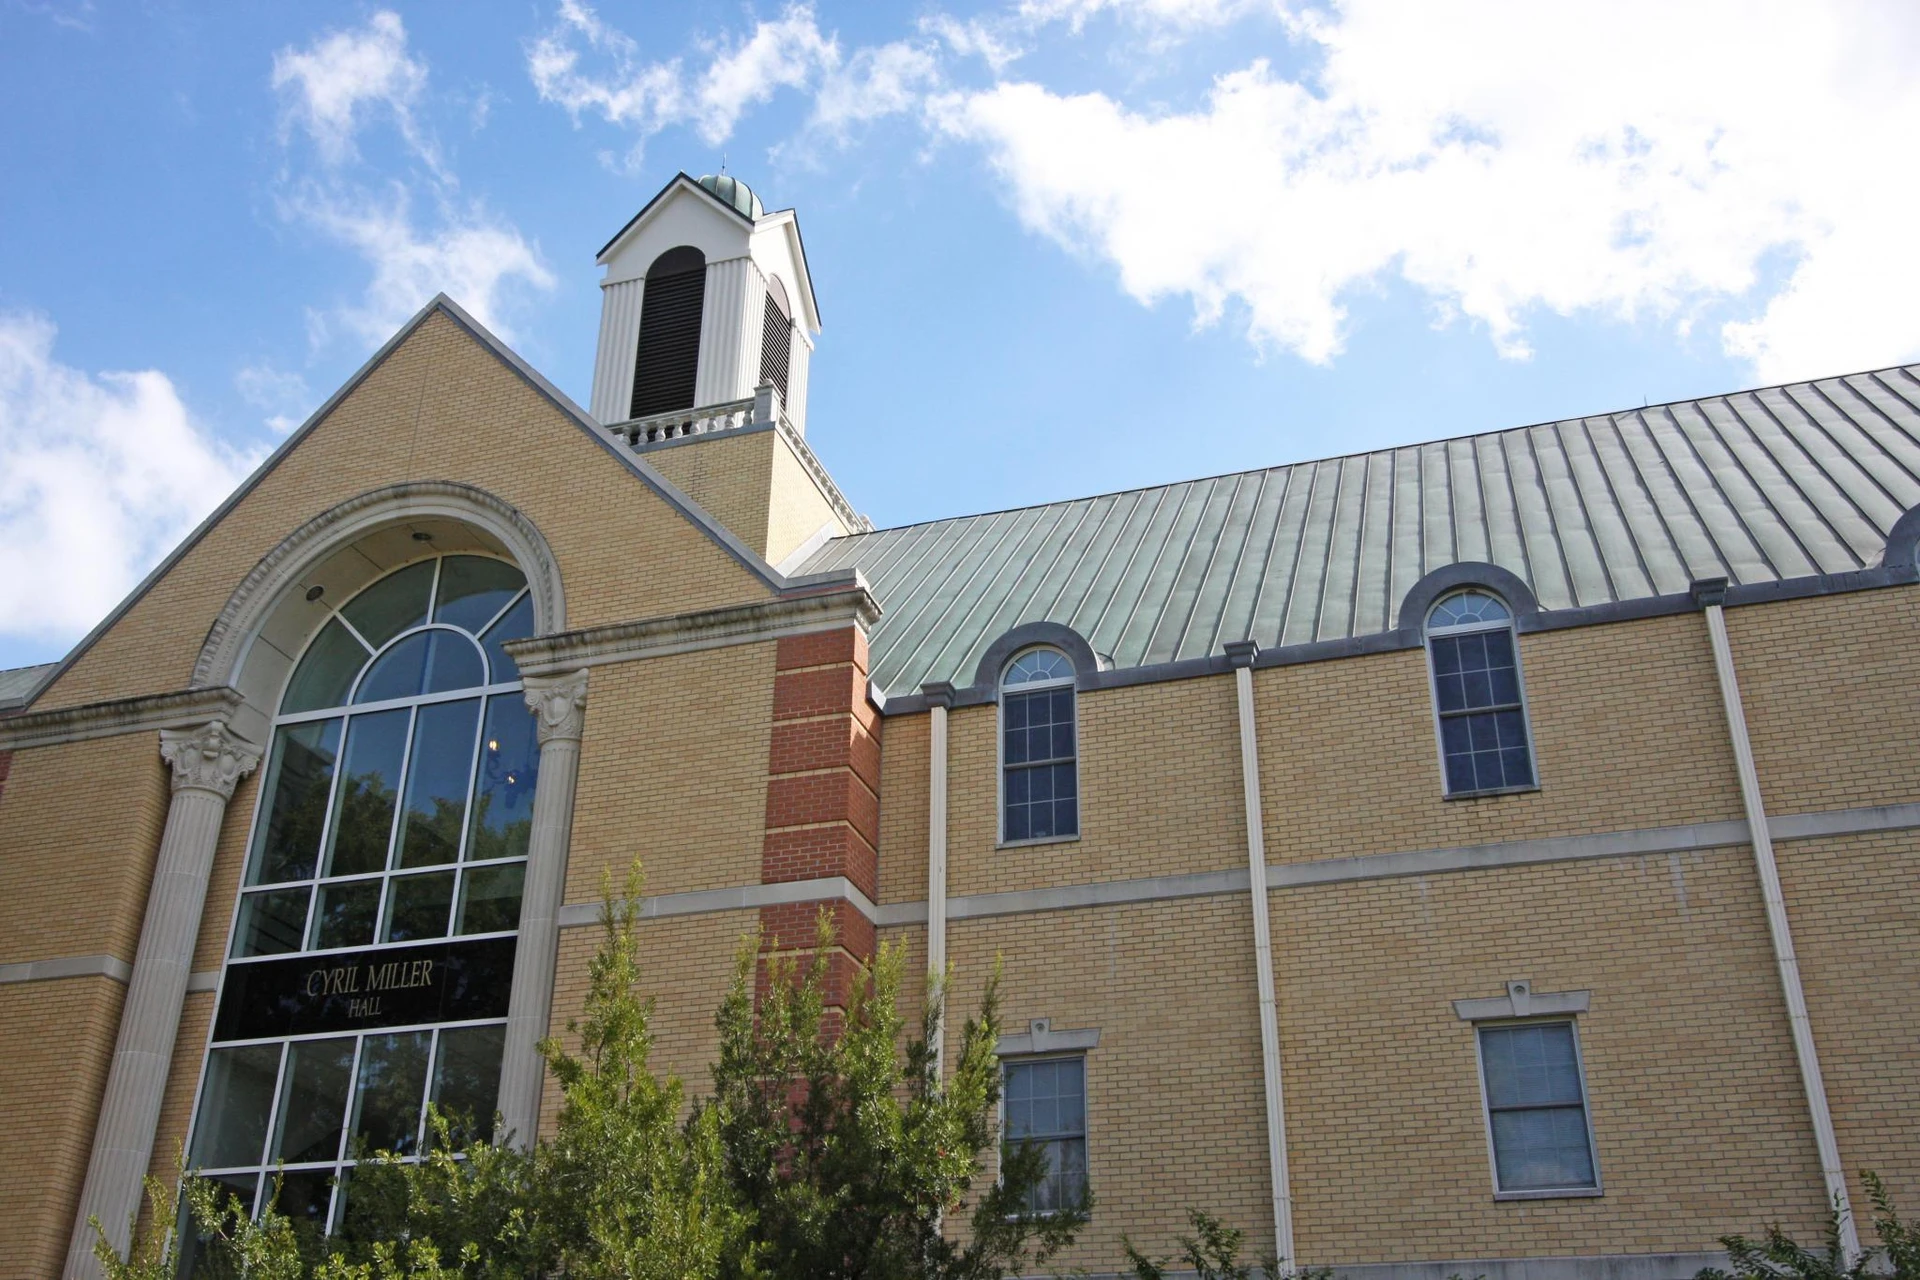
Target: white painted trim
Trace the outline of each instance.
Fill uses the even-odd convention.
[[[1558,993],[1539,993],[1531,989],[1531,983],[1523,979],[1507,983],[1507,993],[1497,997],[1461,999],[1452,1002],[1457,1018],[1468,1021],[1484,1021],[1582,1013],[1589,1009],[1591,990],[1581,990]]]
[[[1249,866],[1254,944],[1271,1196],[1276,1252],[1284,1265],[1294,1265],[1295,1240],[1274,977],[1257,733],[1250,664],[1234,667]]]
[[[1045,1055],[1065,1056],[1084,1053],[1098,1047],[1101,1036],[1100,1028],[1053,1030],[1050,1019],[1030,1019],[1028,1031],[1023,1034],[1001,1035],[996,1042],[996,1055],[1002,1057]]]
[[[1861,1248],[1824,1084],[1752,750],[1721,603],[1705,603],[1704,608],[1722,700],[1734,754],[1756,868],[1760,880],[1770,935],[1830,1206],[1835,1211],[1840,1247],[1848,1267],[1860,1258]]]
[[[1443,795],[1449,799],[1470,799],[1493,795],[1529,792],[1541,789],[1538,754],[1534,742],[1516,619],[1513,603],[1489,586],[1468,585],[1442,594],[1429,609],[1423,622],[1422,643],[1427,662],[1431,714]],[[1515,676],[1532,781],[1524,786],[1464,790],[1456,792],[1450,788],[1447,772],[1442,715],[1439,704],[1436,672],[1433,657],[1433,640],[1506,630],[1512,642]],[[1435,628],[1428,625],[1433,612],[1446,600],[1474,591],[1498,600],[1508,614],[1504,620]],[[1454,718],[1473,713],[1460,712]]]
[[[504,647],[527,677],[560,674],[594,666],[710,649],[841,628],[851,624],[870,629],[881,611],[862,580],[851,585],[719,609],[604,625],[584,630],[507,642]]]
[[[1493,1131],[1490,1099],[1487,1093],[1482,1031],[1497,1029],[1496,1025],[1476,1025],[1473,1030],[1476,1064],[1482,1102],[1481,1110],[1489,1162],[1488,1170],[1495,1201],[1581,1198],[1596,1198],[1605,1194],[1592,1120],[1578,1022],[1570,1017],[1531,1020],[1568,1026],[1573,1042],[1576,1073],[1580,1088],[1580,1099],[1593,1177],[1592,1185],[1505,1190],[1500,1185],[1497,1151]],[[1509,983],[1509,991],[1518,984]]]
[[[931,996],[939,1001],[933,1034],[934,1073],[937,1080],[944,1081],[945,1006],[947,967],[948,745],[948,707],[937,704],[930,709],[929,752],[929,800],[927,932],[928,979],[934,986]]]
[[[840,899],[848,901],[865,917],[874,921],[878,908],[848,877],[834,876],[807,880],[759,884],[645,897],[636,904],[639,918],[649,919],[755,909],[764,907]],[[558,926],[564,929],[598,924],[603,904],[596,901],[563,905],[558,914]]]
[[[100,954],[96,955],[62,957],[26,962],[0,964],[0,985],[27,982],[102,976],[124,984],[130,981],[132,969],[129,963],[113,955]]]
[[[1072,657],[1053,644],[1035,642],[1009,655],[995,678],[996,812],[996,849],[1017,848],[1032,845],[1076,841],[1081,838],[1082,818],[1079,766],[1082,740],[1079,719],[1080,701],[1074,675],[1048,681],[1033,681],[1009,688],[1005,674],[1020,657],[1040,649],[1058,654],[1073,669]],[[1076,790],[1075,829],[1071,832],[1012,840],[1006,836],[1007,808],[1005,783],[1008,769],[1004,752],[1006,736],[1005,705],[1008,694],[1025,694],[1065,688],[1073,693],[1073,715],[1074,751],[1072,758]]]
[[[211,720],[226,720],[245,698],[238,690],[222,685],[14,715],[0,721],[0,750],[30,749],[148,730],[197,728]]]

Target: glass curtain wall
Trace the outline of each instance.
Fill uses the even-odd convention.
[[[334,611],[295,666],[278,710],[188,1151],[188,1167],[234,1191],[258,1212],[269,1202],[299,1222],[327,1231],[344,1221],[354,1160],[378,1150],[417,1157],[426,1141],[426,1104],[455,1115],[458,1138],[491,1132],[538,764],[534,722],[504,643],[533,633],[532,605],[522,573],[509,563],[481,556],[451,555],[416,562],[379,579]]]

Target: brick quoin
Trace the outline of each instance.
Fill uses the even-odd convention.
[[[849,822],[872,846],[878,843],[878,800],[862,781],[848,769],[821,773],[776,777],[769,780],[765,820],[769,831],[786,827],[842,821]]]
[[[833,714],[850,714],[870,734],[878,735],[879,713],[867,700],[867,677],[855,667],[844,664],[777,674],[775,681],[774,717],[776,721],[816,717]]]
[[[765,907],[760,910],[761,952],[812,951],[818,920],[823,910],[832,916],[838,948],[864,961],[871,958],[876,946],[875,926],[852,903],[844,899],[828,899]]]
[[[777,643],[772,735],[769,747],[761,880],[771,884],[843,875],[869,897],[877,893],[879,718],[868,697],[866,636],[856,627],[781,638]],[[763,994],[768,980],[768,957],[787,953],[804,965],[811,957],[819,913],[830,912],[837,940],[829,959],[828,1006],[843,1009],[854,982],[877,948],[874,924],[847,899],[830,899],[763,908],[760,913],[763,957],[758,980]]]
[[[776,651],[776,670],[782,672],[801,668],[843,664],[850,664],[864,674],[869,670],[868,645],[866,635],[858,627],[846,627],[833,630],[779,638]]]
[[[877,855],[873,847],[845,822],[767,832],[763,847],[762,883],[780,883],[841,875],[847,878],[871,899],[877,897]]]
[[[849,766],[874,791],[879,787],[879,750],[877,742],[859,723],[844,715],[830,715],[819,719],[783,721],[774,725],[771,743],[769,773],[776,775]]]

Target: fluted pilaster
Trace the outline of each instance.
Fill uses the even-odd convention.
[[[537,1047],[548,1031],[557,956],[557,916],[563,897],[589,674],[583,670],[556,677],[527,677],[524,682],[527,703],[536,715],[540,758],[503,1057],[499,1100],[504,1138],[524,1148],[534,1141],[539,1116],[544,1066]]]
[[[92,1252],[95,1236],[89,1220],[97,1216],[113,1245],[124,1252],[150,1159],[216,846],[227,804],[239,779],[259,765],[260,751],[215,720],[196,730],[162,731],[160,749],[172,772],[172,800],[162,836],[66,1268],[66,1275],[92,1280],[102,1274]]]

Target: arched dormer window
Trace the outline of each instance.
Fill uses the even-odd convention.
[[[630,415],[636,417],[694,407],[704,298],[705,257],[697,247],[681,246],[665,251],[650,266],[645,277]]]
[[[1056,648],[1031,648],[1015,656],[1005,669],[1000,682],[1002,797],[1001,840],[1005,843],[1071,838],[1078,835],[1077,744],[1073,665],[1066,655]]]
[[[1457,796],[1530,789],[1536,782],[1511,610],[1487,590],[1467,589],[1441,598],[1428,613],[1425,630],[1446,794]]]
[[[533,602],[520,569],[484,555],[446,555],[416,562],[380,578],[334,609],[294,666],[277,711],[188,1149],[189,1164],[257,1212],[268,1206],[323,1231],[346,1220],[347,1172],[361,1151],[389,1150],[411,1160],[423,1150],[428,1102],[454,1117],[459,1140],[485,1135],[494,1113],[538,766],[536,727],[506,642],[533,634]]]
[[[778,277],[768,275],[763,317],[763,333],[759,383],[772,382],[779,391],[781,405],[787,404],[791,354],[791,309],[784,287]]]

